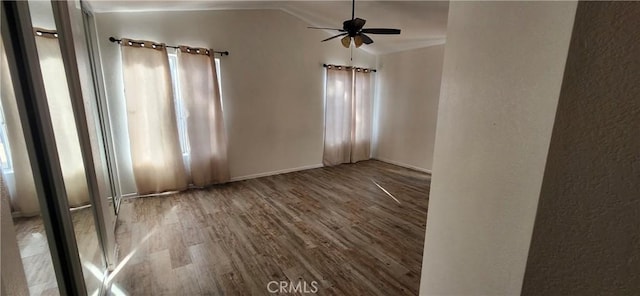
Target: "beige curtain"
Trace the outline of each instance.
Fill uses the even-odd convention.
[[[65,70],[57,38],[52,38],[36,36],[36,42],[51,118],[59,158],[68,199],[69,205],[75,207],[89,204],[88,192],[83,161],[68,87]]]
[[[168,58],[166,48],[161,44],[156,44],[149,42],[138,42],[124,39],[122,43],[122,54],[123,74],[132,165],[139,195],[166,191],[186,189],[188,183],[179,143]]]
[[[326,90],[325,113],[325,134],[323,164],[327,166],[350,162],[351,141],[352,107],[352,93],[353,79],[351,70],[332,68],[328,68],[326,72]]]
[[[352,129],[351,150],[351,162],[355,162],[370,159],[370,147],[372,130],[371,129],[372,112],[371,85],[371,76],[370,72],[359,69],[354,72],[354,85],[353,112],[355,115],[353,119]]]
[[[326,82],[325,123],[325,134],[323,164],[328,166],[369,159],[371,131],[371,94],[370,73],[360,72],[350,68],[348,69],[331,67],[327,69]]]
[[[199,186],[226,182],[230,179],[227,160],[227,141],[222,112],[222,107],[213,51],[204,49],[181,47],[178,53],[178,70],[180,94],[186,111],[187,132],[190,149],[189,163],[191,180],[194,185]]]
[[[5,179],[13,189],[9,201],[12,211],[19,212],[23,215],[34,215],[39,214],[39,205],[29,158],[27,151],[26,144],[18,112],[14,90],[8,66],[7,59],[3,46],[0,41],[0,46],[2,50],[1,62],[0,93],[2,107],[5,123],[12,165],[12,171],[4,172],[7,175]]]
[[[72,208],[89,204],[88,191],[83,162],[66,79],[66,75],[57,39],[40,36],[36,36],[36,44],[55,137],[57,149],[69,204]],[[2,104],[7,130],[7,138],[9,145],[12,163],[12,177],[14,191],[10,199],[11,208],[25,217],[39,214],[39,206],[33,176],[18,112],[14,93],[6,57],[3,49],[2,62]]]

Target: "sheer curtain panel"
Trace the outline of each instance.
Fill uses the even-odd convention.
[[[83,160],[68,87],[65,70],[59,45],[58,39],[45,36],[36,36],[36,44],[41,66],[43,79],[59,158],[69,205],[75,207],[89,204],[88,189]]]
[[[326,86],[325,117],[325,135],[323,164],[328,166],[370,159],[371,125],[372,110],[371,95],[371,78],[370,72],[359,69],[335,67],[327,67]]]
[[[145,194],[186,189],[188,183],[186,171],[183,163],[178,134],[168,58],[166,48],[163,44],[123,39],[121,44],[122,54],[124,89],[127,111],[128,128],[132,163],[138,194]]]
[[[229,178],[229,173],[227,157],[227,140],[222,111],[222,107],[213,51],[202,48],[192,48],[181,46],[178,52],[178,71],[180,92],[186,112],[187,132],[190,150],[190,172],[191,182],[197,186],[204,186],[212,184],[228,182]]]
[[[326,89],[325,112],[325,134],[323,160],[323,164],[327,166],[350,162],[351,156],[351,138],[352,112],[353,78],[351,69],[326,68]]]
[[[41,68],[58,154],[69,205],[73,208],[89,204],[88,190],[80,147],[65,71],[58,40],[49,34],[35,36],[37,50]],[[23,133],[18,113],[6,59],[3,50],[2,63],[2,102],[12,163],[13,185],[14,190],[10,199],[10,203],[14,212],[18,212],[23,216],[31,216],[39,213],[39,208],[36,191]]]
[[[355,162],[369,159],[370,157],[371,136],[372,132],[371,128],[372,114],[371,89],[371,74],[360,69],[354,71],[354,107],[353,111],[354,115],[352,129],[351,162]]]

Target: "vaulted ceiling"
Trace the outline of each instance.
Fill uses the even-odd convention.
[[[365,27],[373,28],[378,27],[398,28],[402,30],[402,35],[371,35],[376,43],[363,47],[366,51],[376,54],[381,54],[444,43],[446,36],[446,29],[448,9],[448,2],[442,1],[356,1],[356,16],[367,20]],[[351,18],[351,1],[216,1],[119,1],[90,0],[90,5],[95,12],[168,11],[266,9],[279,9],[303,20],[311,26],[341,28],[343,21]],[[336,33],[326,30],[327,37],[331,36]],[[338,38],[329,42],[339,42]]]

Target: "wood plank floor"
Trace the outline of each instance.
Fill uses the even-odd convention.
[[[317,282],[317,295],[418,295],[430,180],[430,175],[372,160],[230,183],[201,190],[193,190],[174,195],[134,199],[122,202],[116,237],[120,247],[119,258],[121,265],[116,268],[111,292],[118,295],[271,295],[266,287],[270,281]],[[384,188],[394,199],[380,188]]]
[[[58,287],[43,222],[41,216],[14,218],[14,224],[16,228],[16,236],[30,295],[59,295]],[[106,268],[99,243],[91,207],[71,210],[71,215],[79,253],[81,258],[85,283],[89,295],[97,294],[102,284],[102,274]]]
[[[21,218],[14,218],[14,223],[16,230],[16,237],[29,290],[30,295],[59,295],[55,274],[42,219],[38,215],[37,217]]]

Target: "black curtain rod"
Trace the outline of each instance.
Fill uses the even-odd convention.
[[[377,70],[375,69],[364,68],[360,67],[352,66],[336,65],[328,64],[323,64],[323,67],[327,68],[334,67],[342,68],[343,67],[347,69],[352,68],[358,69],[367,70],[371,72],[377,72]]]
[[[109,41],[120,44],[122,40],[121,39],[117,39],[114,37],[109,37]],[[222,56],[228,56],[229,54],[229,52],[227,51],[214,51],[214,53],[217,53],[221,55]],[[165,45],[165,47],[177,49],[180,48],[177,46]]]

